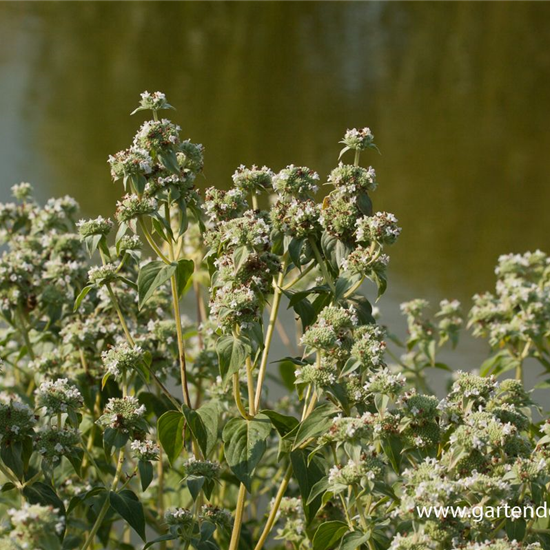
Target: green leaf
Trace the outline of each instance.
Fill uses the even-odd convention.
[[[158,153],[158,157],[160,161],[164,166],[166,168],[170,171],[175,174],[179,174],[180,170],[175,152],[176,151],[170,150],[165,150],[161,153]]]
[[[177,262],[176,276],[178,295],[180,298],[184,293],[191,278],[194,272],[194,263],[192,260],[182,259]]]
[[[239,338],[235,338],[234,336],[229,335],[219,338],[216,345],[216,350],[218,355],[220,372],[223,381],[225,382],[245,364],[246,357],[250,352],[250,347]]]
[[[194,438],[197,442],[202,452],[206,455],[207,451],[207,446],[208,436],[206,428],[200,415],[196,410],[191,409],[185,405],[182,405],[182,410],[190,430]]]
[[[30,504],[39,504],[45,506],[52,506],[55,508],[59,509],[61,514],[65,516],[65,507],[62,501],[51,486],[42,482],[36,482],[32,485],[24,487],[23,494]]]
[[[157,429],[160,442],[171,464],[173,464],[183,449],[184,444],[183,433],[185,422],[185,416],[180,411],[168,411],[161,416],[157,422]]]
[[[358,531],[354,531],[346,534],[343,538],[338,550],[357,550],[360,546],[368,541],[370,537],[369,533],[365,534]]]
[[[275,411],[271,410],[263,410],[260,412],[270,419],[273,426],[282,437],[293,430],[299,423],[298,419],[292,416],[284,415]]]
[[[319,496],[308,503],[312,488],[325,477],[325,463],[321,456],[315,455],[309,460],[309,451],[305,449],[298,449],[290,453],[294,479],[297,481],[302,499],[304,512],[308,525],[314,518],[316,513],[321,505],[321,497]]]
[[[316,531],[313,540],[313,550],[330,550],[336,547],[336,545],[340,542],[344,535],[348,531],[348,527],[346,523],[339,521],[329,521],[321,524]]]
[[[385,455],[389,460],[394,470],[398,475],[400,471],[401,459],[402,458],[401,453],[403,448],[403,444],[401,438],[396,436],[390,435],[390,436],[381,438],[381,445]]]
[[[124,490],[119,493],[112,491],[109,494],[109,501],[111,506],[136,532],[144,542],[146,541],[145,528],[145,517],[142,505],[137,496],[131,490]]]
[[[288,360],[283,360],[279,362],[279,369],[280,379],[286,388],[288,390],[292,392],[295,388],[295,382],[296,378],[295,374],[296,366],[292,361]]]
[[[301,264],[300,259],[301,254],[304,243],[304,239],[299,239],[293,238],[290,242],[288,246],[288,250],[290,258],[296,267],[300,269]]]
[[[0,491],[1,493],[8,492],[16,488],[16,486],[14,483],[10,482],[6,482],[1,486]]]
[[[165,534],[167,535],[162,535],[147,543],[143,548],[143,550],[146,550],[155,544],[166,541],[170,541],[175,540],[179,537],[178,536],[174,534]]]
[[[67,514],[69,514],[78,506],[83,503],[88,499],[92,497],[102,493],[107,490],[103,487],[95,487],[90,490],[86,492],[75,495],[71,500],[67,510]]]
[[[206,437],[205,456],[209,456],[215,448],[218,441],[220,407],[218,402],[214,400],[211,400],[202,405],[197,411],[197,413],[202,420],[206,433]]]
[[[357,196],[356,204],[361,213],[367,216],[372,216],[373,212],[373,207],[372,202],[370,198],[366,192],[360,192]]]
[[[512,519],[514,518],[507,518],[505,526],[505,530],[509,540],[515,540],[520,543],[524,538],[526,533],[526,520],[523,518]]]
[[[129,438],[129,433],[122,433],[121,431],[109,427],[105,429],[103,436],[104,451],[109,457],[111,454],[112,447],[119,449],[123,447],[127,442]]]
[[[335,272],[338,272],[339,267],[342,263],[349,255],[352,249],[342,241],[326,232],[324,232],[321,238],[321,247],[324,255],[330,265]]]
[[[79,308],[82,302],[87,295],[94,287],[93,285],[87,285],[80,292],[75,300],[73,311],[76,312]]]
[[[337,409],[332,403],[324,403],[319,406],[301,423],[297,429],[293,447],[294,450],[299,447],[310,438],[314,438],[319,436],[327,431],[333,423],[332,418],[337,413]]]
[[[254,470],[260,461],[266,449],[266,443],[271,431],[271,423],[269,418],[263,414],[259,414],[251,420],[247,420],[240,418],[234,418],[229,421],[224,428],[222,436],[224,443],[225,453],[227,461],[233,473],[245,486],[250,493],[251,489],[251,483]]]
[[[167,265],[161,261],[151,261],[140,269],[138,277],[138,293],[139,299],[138,306],[140,310],[146,302],[153,294],[156,289],[170,279],[170,277],[177,271],[177,264],[171,264]]]
[[[307,504],[311,504],[317,497],[321,497],[327,491],[329,487],[328,477],[324,477],[316,483],[311,489],[307,503]]]
[[[17,478],[21,480],[24,473],[24,462],[22,457],[23,447],[20,442],[11,442],[8,444],[3,444],[0,450],[0,458],[8,468],[10,468]]]
[[[149,461],[139,460],[138,467],[140,478],[142,490],[145,491],[153,480],[154,473],[153,464]]]
[[[306,297],[304,299],[294,304],[292,307],[295,312],[299,317],[302,323],[303,330],[307,329],[315,321],[317,314],[313,305]]]
[[[186,483],[190,493],[194,501],[196,501],[198,496],[206,481],[204,476],[190,476],[186,478]]]

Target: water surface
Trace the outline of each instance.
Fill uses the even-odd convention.
[[[206,145],[207,159],[204,185],[227,186],[237,164],[264,163],[276,170],[290,163],[309,165],[325,176],[336,163],[340,138],[347,127],[369,125],[383,154],[370,154],[368,161],[377,169],[380,186],[375,195],[375,207],[395,212],[405,231],[392,252],[389,294],[381,304],[389,320],[395,319],[398,301],[421,295],[436,301],[444,296],[464,299],[494,284],[493,267],[499,254],[538,248],[549,250],[550,90],[550,5],[546,3],[472,2],[441,3],[279,2],[253,3],[92,2],[26,3],[4,2],[0,4],[0,167],[0,200],[7,200],[9,186],[22,180],[34,183],[41,198],[68,193],[78,198],[85,215],[110,215],[121,189],[109,181],[107,155],[127,146],[142,118],[129,116],[142,90],[163,90],[178,109],[173,116],[183,128],[183,135]],[[485,347],[468,343],[462,356],[465,363],[484,355]]]

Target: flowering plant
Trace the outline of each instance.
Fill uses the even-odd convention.
[[[340,157],[353,163],[340,162],[325,180],[330,192],[317,201],[321,177],[310,168],[290,165],[276,173],[266,167],[238,167],[230,190],[210,188],[200,193],[195,184],[203,169],[203,147],[180,138],[180,128],[158,114],[171,107],[162,93],[144,93],[137,111],[152,112],[152,118],[140,127],[130,147],[108,158],[112,176],[125,190],[112,219],[76,220],[79,206],[68,197],[37,204],[27,183],[12,188],[16,202],[0,205],[0,227],[5,249],[0,259],[0,304],[3,371],[0,381],[0,448],[1,506],[7,510],[0,532],[0,549],[131,548],[143,540],[143,548],[248,549],[490,550],[550,548],[549,520],[485,514],[436,519],[418,514],[418,506],[485,508],[504,502],[510,506],[546,503],[550,478],[550,424],[533,420],[533,402],[522,384],[524,362],[531,357],[550,369],[548,338],[550,327],[550,261],[542,252],[500,258],[496,293],[476,296],[469,317],[476,336],[487,337],[495,353],[478,374],[456,372],[447,395],[442,401],[429,390],[427,368],[451,369],[435,356],[448,341],[455,346],[464,320],[457,301],[444,301],[434,319],[425,317],[426,301],[416,300],[403,305],[410,333],[404,343],[375,321],[372,304],[359,290],[370,279],[380,297],[387,287],[387,249],[401,234],[394,215],[373,210],[370,194],[378,187],[375,171],[360,164],[363,152],[377,149],[370,129],[347,130]],[[282,305],[295,312],[297,340],[294,344],[278,318]],[[277,332],[293,352],[274,361],[272,345]],[[517,379],[495,378],[513,368]]]

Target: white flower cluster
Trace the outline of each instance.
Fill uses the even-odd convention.
[[[130,447],[133,452],[135,457],[139,460],[148,461],[155,461],[159,460],[160,452],[160,448],[156,442],[147,439],[143,440],[138,440],[136,439],[131,442]]]
[[[36,396],[37,403],[39,407],[45,407],[47,415],[50,415],[69,412],[69,410],[76,411],[83,405],[83,399],[81,394],[77,387],[66,378],[61,378],[54,381],[46,381],[42,383],[38,389]]]
[[[119,430],[126,433],[137,428],[143,428],[143,418],[146,412],[146,407],[140,404],[137,398],[133,396],[126,396],[121,398],[110,398],[105,407],[104,413],[97,421],[101,426],[108,427]]]
[[[519,255],[509,255],[501,256],[496,269],[497,279],[495,294],[488,293],[474,295],[474,305],[470,312],[470,325],[474,327],[474,335],[488,338],[491,345],[496,348],[502,344],[509,344],[516,348],[550,331],[550,259],[541,251]]]
[[[106,351],[102,352],[102,359],[107,373],[108,373],[115,377],[119,377],[121,374],[135,369],[139,362],[143,361],[144,355],[144,350],[139,346],[131,347],[128,343],[123,342]]]
[[[44,533],[53,533],[59,536],[62,535],[65,529],[65,520],[58,509],[51,506],[46,506],[35,504],[24,503],[19,509],[14,508],[8,509],[7,513],[11,529],[8,536],[0,538],[0,547],[4,548],[3,544],[9,541],[16,546],[12,546],[6,545],[6,548],[34,550],[38,548],[42,548],[42,544]]]

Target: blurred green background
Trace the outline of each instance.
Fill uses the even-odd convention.
[[[106,156],[127,146],[144,115],[129,116],[143,90],[163,90],[178,110],[170,115],[183,127],[183,136],[206,145],[206,179],[201,185],[227,186],[238,164],[266,164],[276,170],[290,163],[309,165],[324,177],[336,163],[341,135],[350,126],[371,126],[383,155],[371,154],[365,159],[377,169],[380,186],[374,196],[375,208],[395,212],[403,228],[402,238],[391,251],[389,296],[382,301],[392,319],[401,300],[422,296],[435,301],[443,297],[465,299],[494,285],[493,267],[500,253],[547,247],[549,229],[550,111],[550,3],[511,2],[233,2],[1,2],[0,7],[0,200],[7,200],[11,184],[24,180],[34,184],[40,198],[68,193],[77,198],[86,216],[111,215],[122,189],[110,182]],[[470,346],[471,353],[481,353],[479,344]]]

